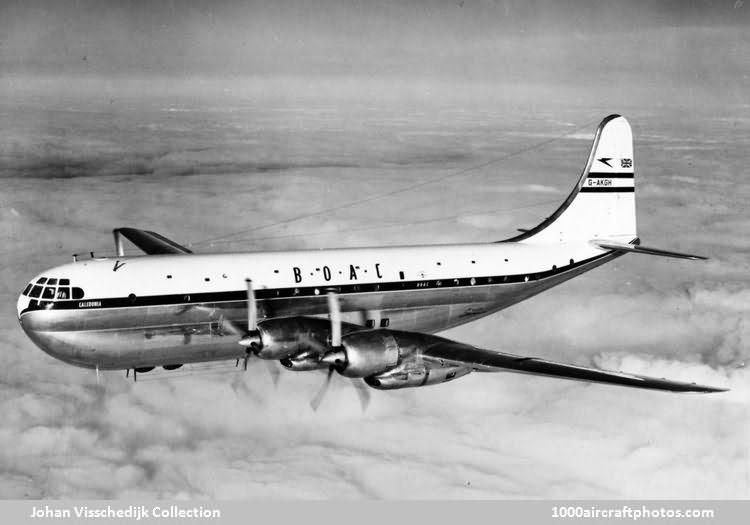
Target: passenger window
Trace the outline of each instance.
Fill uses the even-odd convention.
[[[72,298],[75,299],[82,299],[84,296],[84,291],[80,288],[76,287],[72,287]]]
[[[53,287],[45,287],[44,290],[42,297],[44,299],[54,299],[55,297],[55,288]]]
[[[59,287],[57,293],[57,299],[60,300],[65,300],[69,299],[70,295],[69,288],[67,287]]]
[[[59,284],[63,286],[69,286],[70,284],[70,280],[68,279],[60,279]]]
[[[56,285],[57,283],[57,279],[55,278],[49,278],[46,284],[49,285]]]
[[[43,287],[35,284],[29,294],[32,297],[37,298],[41,295]]]
[[[22,295],[27,296],[29,292],[32,287],[32,285],[30,282],[26,287],[22,293]]]

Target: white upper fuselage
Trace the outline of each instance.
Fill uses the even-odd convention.
[[[117,297],[207,293],[245,290],[245,279],[252,279],[256,290],[303,287],[319,287],[323,295],[326,288],[349,284],[453,279],[490,276],[532,274],[570,265],[571,259],[577,262],[601,254],[602,250],[587,243],[562,243],[553,246],[528,243],[495,243],[489,244],[433,245],[247,253],[175,255],[94,258],[69,263],[43,272],[31,281],[36,282],[39,277],[70,279],[73,286],[83,288],[85,295],[82,301]],[[28,306],[29,297],[20,296],[18,305],[19,314]]]

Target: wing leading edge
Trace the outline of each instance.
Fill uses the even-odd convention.
[[[728,391],[726,389],[633,374],[583,367],[555,362],[533,357],[525,357],[486,350],[454,342],[441,342],[431,346],[424,352],[423,356],[452,362],[456,366],[472,365],[476,370],[490,371],[499,369],[531,374],[563,378],[582,381],[604,383],[637,388],[678,392],[714,393]]]

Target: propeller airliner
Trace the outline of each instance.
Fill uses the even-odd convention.
[[[249,359],[275,360],[291,371],[328,370],[328,381],[334,371],[377,389],[396,389],[438,384],[477,372],[510,371],[647,389],[681,392],[719,392],[723,389],[698,384],[579,366],[485,349],[433,335],[437,332],[485,317],[629,253],[692,259],[703,257],[641,246],[636,227],[633,146],[630,124],[620,115],[610,115],[599,124],[587,163],[575,187],[560,207],[539,225],[512,238],[490,243],[218,254],[198,254],[154,232],[130,228],[114,229],[116,255],[75,261],[44,271],[30,281],[17,301],[19,323],[30,339],[46,353],[67,363],[97,370],[133,370],[133,377],[160,367],[170,371],[188,363],[230,360],[246,365]],[[124,256],[123,238],[128,239],[147,255]]]

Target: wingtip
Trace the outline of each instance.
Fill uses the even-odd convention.
[[[731,390],[728,388],[716,387],[701,385],[697,385],[693,384],[693,389],[686,391],[690,393],[706,394],[719,393],[723,393]]]

